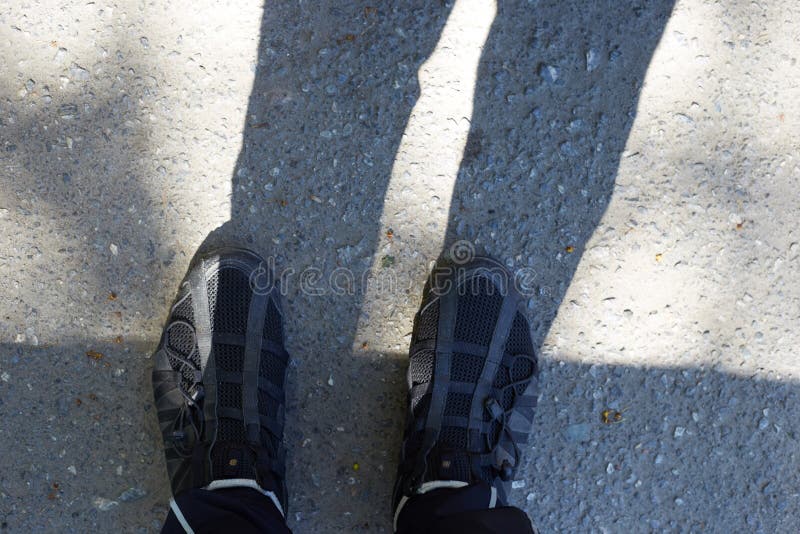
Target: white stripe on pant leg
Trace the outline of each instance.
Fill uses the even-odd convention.
[[[402,509],[405,505],[409,498],[406,496],[402,496],[394,515],[393,524],[393,532],[397,532],[397,523],[400,513]]]
[[[213,481],[203,489],[214,491],[213,490],[229,488],[244,487],[255,489],[269,498],[273,503],[283,517],[285,518],[285,514],[281,504],[274,492],[265,490],[259,486],[255,480],[249,479],[219,479]]]
[[[170,498],[170,507],[178,521],[187,534],[194,534],[193,530],[187,521],[174,498]]]

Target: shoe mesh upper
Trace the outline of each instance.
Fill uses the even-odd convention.
[[[247,251],[233,251],[229,257],[224,252],[212,259],[196,262],[187,276],[168,320],[158,353],[162,359],[154,373],[154,389],[166,449],[168,469],[175,494],[192,487],[199,487],[215,479],[230,478],[255,479],[264,487],[277,492],[284,505],[286,498],[282,443],[284,380],[288,356],[283,347],[283,331],[280,311],[273,295],[265,295],[264,321],[258,332],[264,340],[258,359],[258,389],[249,392],[250,382],[244,375],[250,310],[254,295],[250,282],[251,275],[259,264],[254,254]],[[212,343],[208,362],[203,367],[198,346],[193,294],[201,277],[205,283]],[[260,429],[245,428],[245,407],[257,409]],[[210,447],[210,462],[198,468],[197,446]],[[216,384],[209,383],[211,375],[216,377]]]
[[[252,295],[248,275],[236,268],[221,268],[217,274],[210,277],[207,285],[208,289],[212,331],[221,332],[232,334],[244,335],[247,327],[251,296]]]
[[[461,353],[454,353],[451,362],[451,380],[461,382],[477,383],[482,371],[484,358],[477,356]]]
[[[482,437],[477,447],[473,444],[470,450],[467,426],[442,425],[436,444],[428,455],[426,480],[445,478],[473,482],[476,477],[491,483],[497,475],[490,466],[481,466],[475,474],[470,457],[490,452],[486,442],[495,443],[502,438],[502,425],[496,421],[489,423],[488,436]],[[458,288],[454,334],[454,341],[477,344],[488,348],[502,307],[503,296],[487,276],[477,276],[468,280]],[[492,386],[503,393],[497,400],[505,412],[511,409],[516,395],[523,395],[528,381],[535,371],[533,363],[528,359],[520,358],[515,361],[510,369],[504,364],[499,365]],[[418,456],[425,430],[418,430],[415,422],[425,418],[429,406],[430,392],[424,395],[410,398],[411,416],[404,446],[404,456],[409,459]],[[454,352],[451,357],[450,381],[473,384],[473,392],[482,372],[485,358],[476,355]],[[435,340],[437,334],[439,305],[437,300],[423,303],[420,314],[416,317],[413,345],[422,341]],[[411,354],[408,371],[411,385],[424,384],[433,380],[435,351],[424,349]],[[518,312],[513,321],[505,353],[534,355],[527,320]],[[446,396],[443,415],[469,419],[473,394],[449,391]],[[502,389],[512,381],[523,381],[514,388]],[[488,423],[492,420],[487,410],[482,410],[484,421]],[[437,472],[440,465],[447,465],[446,474]],[[425,298],[429,301],[435,295],[429,292]]]
[[[455,326],[454,340],[469,342],[488,346],[494,330],[503,300],[502,296],[492,284],[490,280],[483,275],[466,281],[463,286],[459,286],[458,308]]]
[[[412,385],[428,382],[433,372],[434,352],[433,350],[422,350],[416,354],[410,367],[409,371],[412,383]]]
[[[223,333],[245,335],[247,327],[252,291],[248,275],[237,268],[221,268],[216,276],[209,277],[208,290],[212,330]],[[245,353],[244,347],[214,343],[213,350],[216,364],[221,371],[242,372]],[[259,364],[259,380],[269,382],[279,389],[283,389],[286,364],[263,348]],[[280,314],[273,301],[269,300],[264,322],[263,337],[281,346],[283,336]],[[218,382],[217,403],[220,408],[242,409],[242,385]],[[221,418],[216,441],[244,443],[246,434],[243,420]],[[284,399],[275,399],[260,389],[258,395],[258,412],[270,418],[277,418],[279,405]],[[262,429],[262,445],[273,453],[279,449],[280,438]],[[247,459],[243,458],[236,463],[246,469]],[[231,453],[221,446],[218,451],[223,455]],[[226,472],[231,472],[230,465],[225,464]]]
[[[232,384],[219,381],[217,389],[217,402],[219,407],[242,409],[242,387],[238,384]]]
[[[264,324],[264,338],[275,343],[282,344],[283,342],[283,329],[280,314],[273,301],[269,301]]]
[[[220,370],[230,372],[242,372],[243,368],[244,351],[244,347],[236,345],[231,345],[218,343],[214,345],[214,352],[216,364]]]
[[[172,312],[172,320],[182,320],[194,324],[194,315],[192,305],[191,294],[187,294],[185,298],[180,301],[174,308]]]

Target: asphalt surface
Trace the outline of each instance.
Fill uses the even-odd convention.
[[[237,1],[65,2],[8,0],[0,9],[0,428],[0,532],[157,532],[165,516],[169,493],[151,396],[149,360],[179,281],[197,250],[218,243],[243,244],[272,259],[285,284],[287,347],[292,357],[288,388],[289,524],[295,532],[391,531],[390,497],[403,420],[405,352],[429,263],[454,245],[484,251],[526,276],[530,314],[542,370],[539,409],[512,498],[543,532],[797,532],[800,528],[797,320],[800,315],[798,164],[800,68],[797,63],[800,7],[784,0],[723,3],[704,1],[483,1],[374,3]],[[620,412],[619,421],[603,423],[603,411]]]

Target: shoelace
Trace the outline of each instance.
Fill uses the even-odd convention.
[[[504,434],[513,445],[514,461],[513,465],[506,459],[501,463],[492,465],[502,480],[507,481],[512,478],[514,470],[518,464],[521,457],[521,453],[508,426],[508,420],[512,414],[519,396],[515,386],[526,385],[532,379],[535,372],[536,364],[535,357],[525,354],[513,355],[509,370],[509,374],[518,358],[529,360],[532,369],[531,374],[512,382],[499,389],[503,397],[507,389],[512,388],[513,396],[509,408],[505,411],[495,397],[487,397],[484,401],[484,407],[488,410],[491,417],[490,421],[497,421],[501,424],[497,439],[493,445],[491,437],[487,432],[485,436],[485,443],[488,455],[494,455],[502,440]],[[413,493],[422,482],[428,467],[427,462],[429,454],[437,442],[426,436],[419,452],[416,456],[416,460],[412,467],[412,474],[408,478],[406,484],[406,493]],[[477,473],[472,474],[481,478]]]
[[[497,421],[500,425],[500,430],[497,434],[497,438],[494,444],[488,432],[485,436],[485,443],[489,455],[494,455],[501,442],[504,434],[513,447],[514,457],[513,465],[506,458],[499,464],[495,455],[495,463],[492,467],[496,470],[502,480],[507,481],[512,478],[514,469],[518,464],[521,457],[521,453],[508,425],[508,420],[512,414],[518,398],[516,386],[525,385],[532,379],[533,374],[511,382],[500,389],[502,399],[506,391],[511,388],[513,397],[508,409],[504,410],[496,398],[490,396],[485,399],[484,406],[491,416],[490,421]],[[531,364],[531,369],[535,369],[536,359],[526,354],[514,355],[508,368],[510,373],[519,357],[528,360]]]
[[[183,367],[187,367],[192,373],[192,383],[188,390],[183,387],[183,375],[178,382],[177,388],[186,401],[182,407],[173,425],[172,438],[176,450],[182,457],[188,457],[192,452],[192,441],[183,429],[186,427],[187,418],[194,433],[194,441],[201,439],[204,426],[204,416],[202,406],[202,401],[204,397],[204,388],[202,382],[202,370],[191,361],[191,357],[197,352],[196,334],[193,325],[185,321],[177,320],[170,324],[169,329],[179,325],[187,328],[191,331],[193,348],[191,353],[185,357],[170,349],[169,344],[165,344],[164,349],[168,356],[178,361]]]

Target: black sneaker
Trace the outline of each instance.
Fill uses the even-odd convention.
[[[172,307],[157,351],[154,355],[153,386],[158,417],[164,440],[167,465],[173,494],[177,495],[192,488],[238,486],[252,486],[264,490],[285,512],[287,500],[285,481],[285,451],[282,443],[284,422],[284,380],[289,357],[284,348],[282,321],[277,288],[266,264],[256,253],[242,249],[220,249],[204,256],[191,266]]]
[[[527,442],[537,400],[537,362],[527,320],[519,307],[523,299],[515,287],[512,275],[499,263],[488,258],[475,258],[464,264],[441,264],[434,269],[424,291],[423,300],[414,322],[407,379],[409,388],[409,409],[393,501],[396,519],[402,502],[411,496],[434,488],[457,487],[483,482],[490,484],[498,506],[505,505],[509,487],[521,459],[520,446]]]

